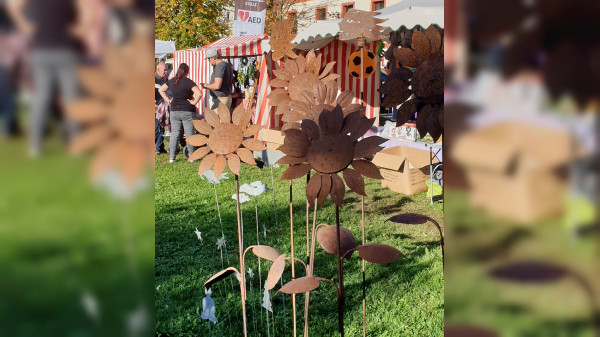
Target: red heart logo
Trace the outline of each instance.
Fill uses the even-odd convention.
[[[241,20],[244,22],[249,18],[249,12],[241,11],[239,11],[238,14]]]

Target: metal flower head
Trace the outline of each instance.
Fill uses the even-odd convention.
[[[243,139],[247,137],[251,137],[263,128],[260,124],[247,126],[250,121],[252,112],[244,109],[243,105],[239,105],[231,114],[223,104],[219,104],[216,112],[205,108],[205,120],[194,121],[194,127],[200,134],[191,136],[187,140],[191,145],[200,147],[190,155],[189,160],[195,160],[205,157],[199,164],[198,173],[200,174],[208,170],[212,167],[214,171],[214,175],[219,177],[227,165],[234,174],[239,175],[240,160],[251,165],[257,165],[251,151],[261,151],[265,149],[263,143],[253,138]]]
[[[319,125],[309,119],[303,119],[300,130],[292,129],[285,131],[284,144],[278,149],[287,155],[277,163],[291,165],[283,174],[281,179],[296,179],[304,176],[313,169],[317,173],[310,178],[306,188],[306,198],[311,202],[318,198],[319,204],[323,205],[326,198],[330,193],[335,204],[341,207],[345,191],[344,180],[351,190],[361,195],[365,195],[363,175],[375,179],[383,179],[376,166],[369,161],[364,159],[373,155],[381,149],[380,145],[387,140],[377,136],[368,137],[358,141],[372,126],[376,119],[367,119],[358,111],[350,113],[345,118],[341,108],[338,104],[332,111],[323,111],[319,117]],[[337,175],[341,171],[344,181]],[[353,169],[349,168],[351,164]]]
[[[338,86],[335,80],[341,76],[331,72],[336,62],[331,62],[321,68],[322,59],[321,54],[311,50],[306,57],[300,55],[294,60],[286,60],[283,64],[283,68],[272,71],[276,77],[270,82],[270,86],[274,88],[267,98],[271,100],[269,105],[277,107],[276,114],[283,114],[282,119],[285,124],[282,131],[292,128],[299,129],[299,121],[306,118],[311,119],[318,124],[318,117],[323,109],[332,110],[334,103],[340,104],[346,114],[355,111],[365,111],[363,106],[356,104],[350,105],[354,94],[351,90],[344,92],[338,97]]]
[[[429,133],[436,142],[443,133],[443,109],[444,99],[443,95],[444,77],[443,53],[444,47],[442,35],[439,28],[431,25],[423,32],[414,28],[410,45],[403,48],[398,48],[393,51],[395,59],[400,63],[401,67],[392,66],[390,75],[379,91],[385,95],[382,106],[391,107],[402,104],[398,111],[397,125],[401,125],[407,122],[417,111],[417,128],[422,138]],[[416,68],[414,75],[406,68]],[[406,101],[411,95],[415,96],[411,99]]]
[[[272,53],[272,60],[277,61],[281,59],[286,56],[290,58],[296,58],[296,55],[293,50],[296,45],[290,42],[295,38],[296,34],[293,34],[292,31],[294,27],[294,21],[287,19],[275,23],[272,28],[269,43],[271,47]]]

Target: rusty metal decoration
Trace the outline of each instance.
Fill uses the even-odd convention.
[[[319,244],[326,252],[330,254],[337,255],[338,249],[336,227],[328,225],[319,226],[317,233],[317,240]],[[341,255],[348,260],[350,259],[350,255],[346,255],[347,252],[352,251],[356,248],[356,240],[350,231],[343,227],[340,227],[341,251]]]
[[[564,278],[565,276],[569,275],[569,271],[559,266],[551,264],[534,261],[521,261],[493,268],[489,273],[490,276],[496,279],[522,283],[545,283],[554,282]]]
[[[269,43],[272,53],[272,61],[278,61],[286,56],[292,59],[297,57],[293,50],[297,46],[291,42],[296,36],[296,34],[292,33],[294,26],[294,22],[289,19],[285,19],[287,20],[282,20],[275,23],[272,28]]]
[[[380,40],[384,38],[381,32],[385,29],[377,24],[385,22],[386,20],[374,18],[379,14],[376,12],[368,12],[355,9],[348,10],[339,25],[340,29],[340,33],[338,37],[340,40],[345,41],[356,39],[363,39],[365,38],[373,40]]]
[[[337,290],[337,285],[333,281],[323,278],[308,276],[298,278],[287,283],[276,292],[282,292],[288,294],[300,294],[309,292],[317,288],[320,284],[320,282],[328,282],[334,285]]]
[[[356,110],[365,111],[364,107],[350,104],[355,94],[351,91],[342,92],[338,98],[338,86],[335,80],[341,76],[332,72],[335,62],[328,63],[322,68],[322,55],[311,49],[306,56],[300,55],[294,60],[288,59],[283,62],[283,68],[272,71],[276,77],[270,83],[272,90],[267,97],[270,101],[269,105],[277,107],[276,114],[281,115],[284,123],[283,131],[292,128],[299,129],[299,122],[306,118],[311,119],[318,124],[318,117],[323,109],[332,110],[334,104],[340,104],[344,110],[345,115]]]
[[[394,59],[398,61],[400,68],[393,61],[390,70],[390,75],[379,91],[385,95],[381,106],[388,107],[394,107],[402,104],[398,112],[396,122],[398,126],[402,125],[412,118],[417,112],[417,128],[422,138],[428,133],[436,142],[443,133],[444,127],[440,122],[443,111],[444,98],[443,96],[444,76],[443,52],[444,48],[443,37],[443,30],[431,24],[423,33],[417,28],[413,29],[411,39],[404,42],[402,47],[393,49]],[[413,75],[405,68],[416,68]],[[410,96],[414,97],[407,101]]]
[[[500,334],[478,327],[470,326],[466,325],[446,324],[444,327],[444,336],[447,337],[498,337]]]
[[[428,221],[432,222],[438,230],[440,237],[440,246],[442,251],[442,255],[443,267],[444,265],[444,237],[442,229],[438,222],[431,218],[427,216],[419,214],[413,213],[406,213],[404,214],[400,214],[389,218],[384,222],[390,221],[395,223],[411,225],[419,225],[424,224]]]
[[[236,176],[239,176],[240,166],[240,161],[250,165],[256,165],[251,151],[261,151],[265,149],[263,143],[253,138],[244,139],[247,137],[251,137],[263,127],[259,125],[248,126],[252,113],[249,109],[245,111],[243,104],[236,107],[232,114],[223,104],[219,103],[217,111],[205,109],[205,120],[199,120],[193,121],[195,129],[201,134],[192,136],[188,140],[189,144],[200,147],[190,155],[189,160],[197,160],[203,158],[198,167],[199,175],[212,167],[216,176],[220,176],[227,165]]]
[[[356,142],[373,125],[374,120],[363,117],[359,111],[353,112],[344,117],[341,106],[337,105],[332,111],[323,111],[319,116],[319,125],[309,119],[303,119],[300,130],[285,130],[284,144],[277,149],[287,154],[276,163],[297,162],[301,164],[291,165],[284,173],[280,179],[294,179],[302,177],[312,170],[316,171],[307,185],[306,192],[307,200],[311,202],[317,198],[321,207],[329,194],[337,207],[342,207],[342,202],[345,192],[344,180],[351,190],[365,196],[363,175],[376,179],[382,179],[376,166],[369,161],[364,159],[373,155],[381,149],[380,144],[385,143],[385,139],[378,136],[371,136]],[[342,172],[343,180],[337,173]]]
[[[137,99],[145,96],[147,92],[140,84],[147,80],[147,69],[153,65],[137,57],[137,51],[144,53],[152,51],[152,46],[141,26],[133,28],[131,38],[118,47],[107,45],[103,52],[103,62],[94,66],[86,65],[78,68],[76,75],[88,94],[64,106],[66,115],[79,126],[81,131],[69,144],[69,151],[73,154],[88,152],[92,153],[89,168],[90,180],[95,183],[101,182],[115,170],[123,183],[114,186],[125,187],[126,196],[131,195],[139,190],[140,179],[150,164],[154,162],[154,154],[150,145],[152,141],[147,131],[150,127],[149,120],[144,117],[152,108],[149,100]],[[123,191],[118,191],[109,186],[109,191],[119,197],[123,197]],[[136,49],[136,53],[129,52]]]
[[[354,251],[358,251],[360,258],[369,262],[377,264],[389,264],[394,262],[405,256],[401,252],[393,247],[388,245],[377,243],[367,243],[352,249],[346,252],[344,257],[349,258]]]
[[[256,245],[246,248],[248,249],[252,249],[252,253],[258,257],[269,261],[274,262],[281,254],[282,253],[278,250],[269,246],[261,245]]]

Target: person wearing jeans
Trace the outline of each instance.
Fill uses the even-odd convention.
[[[186,137],[192,136],[194,131],[193,120],[196,110],[195,106],[202,97],[202,93],[196,84],[187,77],[189,73],[189,66],[185,63],[181,63],[174,78],[173,78],[159,88],[159,93],[163,99],[171,104],[170,122],[171,126],[171,135],[169,145],[170,162],[174,163],[177,152],[177,141],[181,135],[181,129],[184,129]],[[188,153],[193,153],[193,146],[187,143]],[[167,93],[170,89],[172,96],[171,100],[168,98]]]

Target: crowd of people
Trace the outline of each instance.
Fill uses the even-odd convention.
[[[189,65],[185,63],[179,64],[176,74],[169,79],[165,62],[159,62],[156,67],[155,78],[155,140],[156,154],[168,153],[170,163],[176,162],[179,146],[183,149],[187,148],[188,155],[194,151],[194,147],[183,140],[183,136],[190,137],[194,132],[193,121],[197,114],[196,106],[203,96],[200,87],[207,90],[211,98],[210,109],[216,109],[220,103],[230,109],[232,105],[233,81],[233,68],[229,63],[225,62],[216,49],[209,49],[205,56],[213,67],[210,83],[196,83],[188,78],[189,72]],[[165,130],[170,130],[169,147],[168,152],[164,145],[164,136]]]

